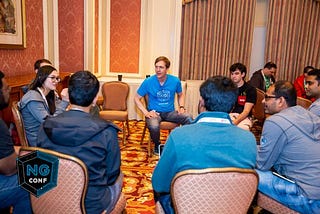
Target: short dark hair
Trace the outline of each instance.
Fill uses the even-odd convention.
[[[316,69],[312,66],[309,66],[309,65],[304,68],[304,73],[307,73],[311,70]]]
[[[154,64],[158,63],[160,61],[164,61],[165,63],[166,68],[168,69],[170,66],[170,61],[167,57],[163,56],[158,56],[160,57],[157,57]]]
[[[273,68],[277,69],[277,65],[275,63],[271,62],[267,62],[264,67],[265,68],[269,69]]]
[[[237,99],[238,93],[238,89],[236,85],[234,84],[230,78],[222,76],[215,76],[209,78],[204,82],[201,84],[200,89],[200,94],[204,101],[205,107],[207,111],[216,111],[225,112],[229,113],[232,109]]]
[[[318,83],[319,86],[320,82],[320,69],[314,69],[308,72],[308,76],[316,76],[316,79]]]
[[[237,69],[242,73],[240,74],[245,73],[244,79],[245,78],[247,71],[247,69],[245,65],[241,63],[235,63],[231,65],[229,69],[230,70],[230,74],[231,73],[237,70]]]
[[[73,74],[72,74],[69,80],[69,84],[68,89],[70,103],[73,104],[84,107],[87,107],[91,105],[99,90],[100,85],[98,79],[91,72],[87,71],[79,71]]]
[[[52,65],[51,61],[50,61],[47,59],[38,59],[34,64],[34,70],[38,70],[40,67],[41,63],[47,63],[51,65]]]
[[[297,95],[294,85],[291,82],[283,80],[280,80],[274,83],[275,90],[274,88],[274,94],[276,97],[277,98],[284,97],[289,107],[294,106],[296,105]]]

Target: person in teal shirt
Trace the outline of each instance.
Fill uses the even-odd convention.
[[[230,78],[219,76],[207,79],[200,87],[199,115],[192,124],[174,129],[170,134],[165,145],[162,155],[153,173],[152,180],[152,184],[155,195],[155,200],[160,202],[166,213],[173,213],[173,209],[170,203],[170,185],[173,178],[178,172],[189,169],[199,169],[219,167],[229,167],[248,168],[253,169],[256,163],[256,157],[257,151],[255,138],[253,134],[234,125],[229,117],[229,113],[233,107],[237,99],[237,87]]]

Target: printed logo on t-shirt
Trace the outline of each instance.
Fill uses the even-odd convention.
[[[159,102],[160,106],[162,104],[167,104],[169,102],[170,98],[170,91],[168,90],[163,89],[163,90],[158,91],[157,94],[157,98]]]
[[[238,104],[242,106],[244,106],[246,101],[246,96],[241,95],[239,96],[238,97]]]

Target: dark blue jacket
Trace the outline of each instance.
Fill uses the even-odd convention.
[[[120,151],[117,134],[120,129],[112,123],[108,122],[84,112],[76,110],[71,110],[54,117],[48,117],[42,125],[39,131],[37,146],[57,151],[63,153],[78,157],[80,159],[86,164],[89,174],[89,182],[87,194],[85,202],[87,213],[101,213],[111,203],[111,199],[109,190],[107,187],[113,184],[116,180],[120,173]]]

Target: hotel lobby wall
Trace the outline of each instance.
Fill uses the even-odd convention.
[[[42,1],[36,0],[25,0],[26,28],[26,43],[27,47],[24,49],[0,49],[0,70],[4,72],[7,77],[12,76],[22,75],[23,74],[34,73],[33,68],[33,64],[36,59],[43,57],[44,53],[43,30],[43,15],[42,17],[43,10],[42,5]]]

